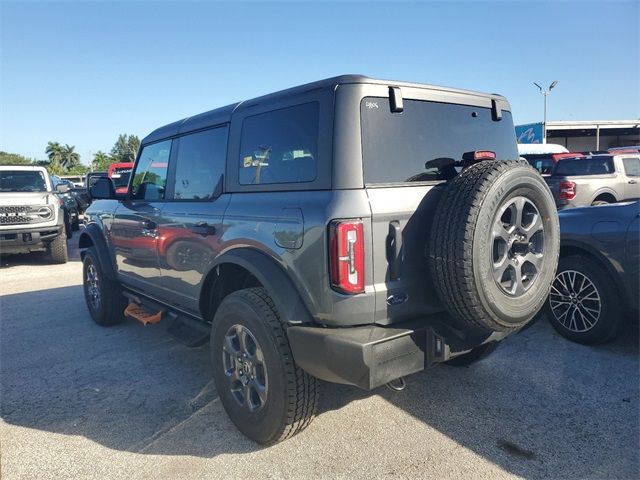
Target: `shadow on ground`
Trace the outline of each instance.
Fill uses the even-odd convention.
[[[69,435],[81,435],[114,450],[169,455],[189,455],[209,458],[224,453],[244,453],[261,449],[240,435],[221,410],[211,378],[208,346],[190,350],[172,339],[160,325],[144,327],[131,321],[106,330],[91,323],[83,303],[81,285],[2,296],[0,333],[1,417],[9,424]],[[376,395],[460,444],[514,474],[531,477],[581,478],[586,477],[632,477],[638,470],[638,329],[632,328],[616,342],[603,347],[586,347],[570,343],[556,335],[545,322],[541,322],[505,342],[491,357],[466,369],[443,366],[409,377],[407,390],[396,394],[384,388],[368,393],[344,386],[324,384],[318,416],[322,417],[355,401]],[[170,442],[157,441],[165,435],[182,427],[188,431]],[[298,437],[301,449],[310,439],[306,433]],[[213,419],[207,409],[217,412]]]

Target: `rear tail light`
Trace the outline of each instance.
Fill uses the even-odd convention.
[[[351,294],[362,293],[364,289],[364,237],[362,220],[335,220],[330,223],[329,230],[330,276],[332,288],[342,293]]]
[[[561,200],[571,200],[575,198],[576,194],[576,183],[569,181],[564,181],[560,183],[560,194],[559,196]]]
[[[496,160],[496,156],[495,152],[487,150],[477,150],[475,151],[465,152],[463,155],[463,160],[468,161]]]

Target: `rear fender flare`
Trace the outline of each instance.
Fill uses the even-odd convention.
[[[208,278],[220,264],[235,264],[249,271],[269,293],[281,317],[287,324],[296,325],[313,322],[313,319],[293,283],[279,265],[267,255],[256,250],[245,248],[237,248],[221,255],[214,261],[210,269],[204,277]]]

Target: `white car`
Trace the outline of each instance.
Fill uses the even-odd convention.
[[[51,179],[46,169],[38,166],[0,166],[0,254],[28,253],[46,249],[53,263],[66,263],[68,259],[64,215],[60,200],[53,190]],[[60,191],[66,190],[67,186],[60,186]]]

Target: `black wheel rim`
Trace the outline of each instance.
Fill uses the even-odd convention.
[[[530,199],[521,196],[508,199],[501,207],[495,217],[491,233],[492,249],[492,266],[494,279],[499,288],[508,295],[514,297],[520,297],[528,291],[536,281],[541,271],[544,257],[544,228],[542,218],[536,205]]]
[[[232,396],[240,406],[253,413],[263,408],[267,400],[268,389],[267,372],[263,352],[254,335],[245,326],[236,324],[228,329],[223,340],[222,357],[224,372],[228,382],[228,387]]]
[[[87,267],[86,280],[86,291],[87,297],[91,306],[95,311],[99,310],[101,303],[100,281],[99,276],[97,269],[93,263],[89,263]]]
[[[584,333],[594,328],[600,318],[602,310],[602,302],[600,293],[591,279],[579,271],[571,270],[566,270],[557,274],[552,285],[549,300],[551,312],[556,321],[569,331],[576,333]]]

